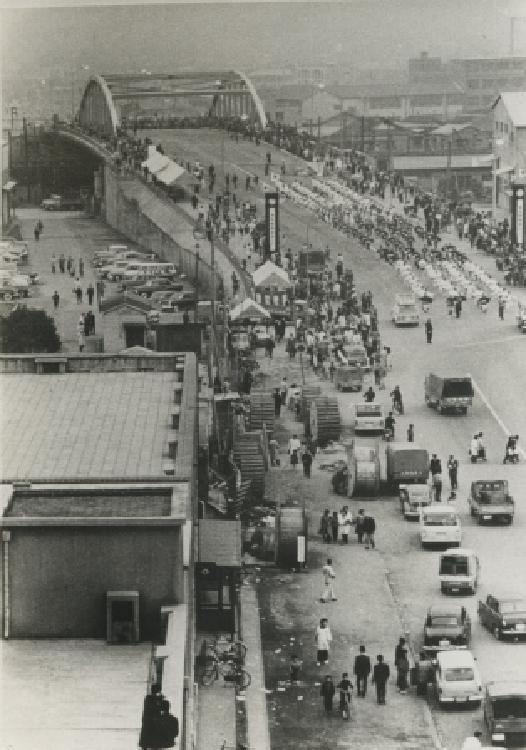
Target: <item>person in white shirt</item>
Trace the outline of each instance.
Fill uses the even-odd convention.
[[[335,573],[332,564],[332,558],[328,558],[326,564],[323,566],[322,571],[324,587],[320,602],[325,603],[329,601],[337,601],[334,590]]]
[[[292,438],[289,439],[288,450],[289,455],[292,456],[293,452],[295,451],[299,451],[300,447],[301,447],[301,443],[296,434],[294,434]]]
[[[317,649],[317,666],[328,663],[328,659],[330,647],[332,640],[332,635],[327,618],[321,618],[320,623],[316,630],[315,637],[315,641]]]
[[[466,738],[461,746],[461,750],[477,750],[483,747],[480,739],[483,734],[479,731],[475,731],[473,736]]]
[[[348,537],[352,523],[352,515],[349,511],[347,506],[344,506],[340,512],[339,517],[339,524],[341,531],[342,542],[346,544],[348,543]]]

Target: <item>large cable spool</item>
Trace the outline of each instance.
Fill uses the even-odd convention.
[[[310,411],[310,434],[312,438],[316,442],[318,446],[325,446],[329,442],[339,440],[341,435],[341,421],[338,401],[335,397],[319,396],[311,400]]]
[[[379,452],[377,446],[355,446],[354,451],[354,487],[353,494],[366,495],[374,495],[378,496],[380,491],[380,469]]]
[[[268,432],[274,432],[275,410],[274,397],[268,393],[250,393],[249,400],[250,405],[249,420],[249,430],[261,430],[264,423]]]
[[[321,387],[318,385],[304,385],[302,388],[302,392],[300,400],[300,421],[304,423],[306,430],[310,429],[310,404],[313,398],[321,394]]]

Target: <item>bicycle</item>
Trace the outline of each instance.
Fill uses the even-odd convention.
[[[231,659],[227,661],[221,661],[217,657],[213,657],[205,667],[201,676],[201,681],[204,686],[209,686],[222,675],[224,682],[233,682],[239,690],[245,690],[251,683],[251,675],[241,664]]]

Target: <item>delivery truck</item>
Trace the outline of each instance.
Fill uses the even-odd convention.
[[[472,404],[474,393],[472,382],[470,377],[445,377],[439,376],[433,373],[429,373],[425,379],[425,401],[427,406],[431,408],[436,408],[440,413],[451,412],[457,412],[462,414],[466,414],[468,409]]]

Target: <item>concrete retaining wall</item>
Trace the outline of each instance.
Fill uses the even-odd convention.
[[[170,220],[169,215],[171,207],[169,198],[155,194],[154,189],[144,188],[147,195],[139,199],[131,198],[124,194],[122,187],[123,182],[138,180],[132,176],[123,176],[112,166],[106,165],[104,169],[105,199],[103,206],[104,217],[108,224],[142,247],[156,253],[165,261],[172,262],[190,279],[195,281],[196,271],[196,261],[194,252],[180,246],[170,234]],[[200,288],[207,291],[211,290],[212,271],[208,263],[200,259],[198,265],[198,283]],[[147,215],[147,213],[160,215],[158,224]],[[219,284],[219,275],[215,282]]]

